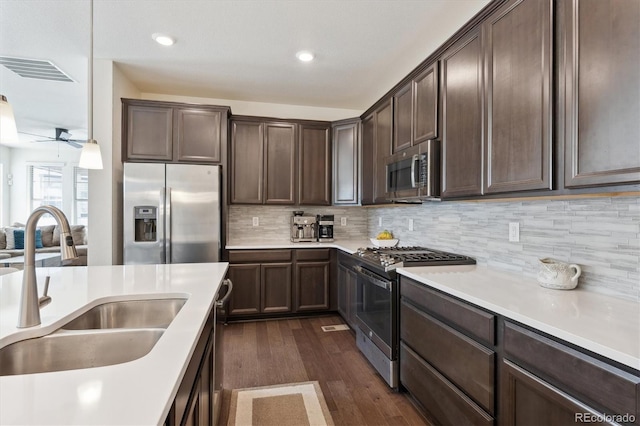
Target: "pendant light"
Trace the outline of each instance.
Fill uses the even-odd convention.
[[[88,122],[88,140],[84,145],[80,156],[79,167],[89,169],[103,169],[102,159],[101,157],[100,148],[96,140],[93,139],[93,19],[93,0],[90,0],[90,51],[88,65],[88,91],[89,95]]]
[[[14,143],[18,142],[18,137],[15,117],[11,106],[4,95],[0,95],[0,142],[5,143]]]

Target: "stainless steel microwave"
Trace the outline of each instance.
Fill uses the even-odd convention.
[[[427,199],[440,197],[440,145],[438,140],[429,140],[402,151],[386,158],[386,193],[389,200],[395,202],[420,202]]]

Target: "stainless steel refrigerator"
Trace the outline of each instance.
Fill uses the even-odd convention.
[[[125,264],[151,264],[215,262],[219,261],[221,223],[220,225],[220,166],[177,164],[142,163],[124,163],[123,199],[123,233],[123,258]]]

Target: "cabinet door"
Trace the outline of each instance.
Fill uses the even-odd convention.
[[[230,202],[241,204],[263,204],[263,172],[264,168],[263,145],[263,124],[258,122],[233,121],[232,127],[230,169]]]
[[[442,128],[442,154],[443,158],[442,171],[442,198],[482,194],[482,78],[482,49],[479,31],[475,30],[470,35],[447,50],[441,58]]]
[[[438,137],[438,116],[437,112],[438,100],[438,66],[436,61],[412,80],[413,96],[413,145],[427,140]]]
[[[410,82],[400,89],[393,97],[394,111],[394,126],[393,149],[394,153],[412,146],[412,83]]]
[[[608,424],[583,420],[588,416],[595,418],[602,415],[593,409],[551,385],[527,371],[504,359],[502,366],[503,372],[502,408],[501,423],[512,425],[564,425],[580,423],[603,424]]]
[[[361,205],[369,205],[374,203],[375,171],[376,167],[375,144],[375,114],[371,114],[362,120],[362,153],[361,162],[362,166],[361,177],[361,186],[362,190],[361,201]]]
[[[292,290],[292,263],[276,263],[274,264],[261,264],[261,312],[265,313],[284,312],[291,312]]]
[[[174,153],[174,160],[181,161],[215,163],[220,163],[222,158],[221,150],[226,141],[226,130],[223,137],[223,132],[226,128],[226,112],[201,109],[188,109],[176,109],[175,114]]]
[[[125,103],[123,113],[126,121],[123,125],[126,137],[123,146],[123,160],[145,160],[172,161],[173,129],[173,112],[172,107],[144,105],[132,105]]]
[[[486,74],[485,79],[486,124],[485,128],[486,174],[486,192],[491,193],[552,188],[551,174],[552,112],[552,43],[551,0],[526,1],[522,0],[510,0],[487,19],[483,25],[485,47]]]
[[[640,23],[640,2],[632,0],[565,0],[561,3],[564,8],[564,27],[566,31],[562,39],[565,51],[562,75],[564,79],[565,109],[565,187],[572,187],[635,183],[640,182],[640,119]]]
[[[347,274],[347,269],[342,266],[338,266],[338,273],[338,311],[343,318],[348,322],[349,312],[349,296],[347,284],[348,277]]]
[[[265,204],[295,204],[296,184],[296,136],[295,132],[296,128],[295,124],[273,123],[265,123],[265,140],[264,157],[265,179],[264,183],[265,187],[264,196]],[[250,164],[249,167],[255,167],[255,164]]]
[[[214,364],[213,355],[213,339],[211,339],[207,347],[207,350],[201,367],[199,381],[199,392],[198,396],[199,402],[199,417],[197,425],[208,425],[212,424],[213,408],[213,368]]]
[[[359,200],[359,175],[358,170],[359,148],[359,120],[347,124],[337,125],[333,129],[333,205],[349,205],[358,204]]]
[[[299,189],[298,198],[298,204],[303,205],[331,205],[331,171],[332,167],[331,148],[331,142],[329,136],[329,126],[313,126],[304,124],[299,126],[299,154],[298,158],[299,170],[299,174],[298,185]]]
[[[296,308],[297,312],[304,311],[328,310],[329,306],[330,262],[296,262]]]
[[[260,312],[261,278],[260,279],[261,268],[261,264],[244,264],[240,265],[229,265],[228,276],[234,284],[233,292],[230,298],[229,305],[229,315],[239,315],[256,314]]]
[[[374,174],[375,178],[374,193],[374,203],[387,203],[386,173],[386,165],[385,160],[391,153],[391,146],[393,137],[392,133],[393,107],[390,98],[386,103],[377,110],[375,114],[375,153]]]
[[[356,294],[357,288],[357,276],[356,272],[350,269],[347,269],[347,278],[346,282],[348,307],[347,314],[347,322],[352,328],[356,327],[357,298]]]

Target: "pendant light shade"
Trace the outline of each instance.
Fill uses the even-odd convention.
[[[79,163],[79,168],[96,169],[102,169],[103,167],[100,148],[96,140],[93,139],[93,19],[93,0],[90,0],[90,51],[88,63],[88,88],[89,98],[88,102],[89,106],[88,113],[88,139],[82,150]]]
[[[5,143],[5,142],[14,143],[18,142],[18,136],[14,113],[11,106],[4,95],[0,95],[0,142]]]
[[[93,169],[103,169],[101,154],[99,146],[95,140],[89,140],[83,147],[80,158],[79,165],[80,168]]]

